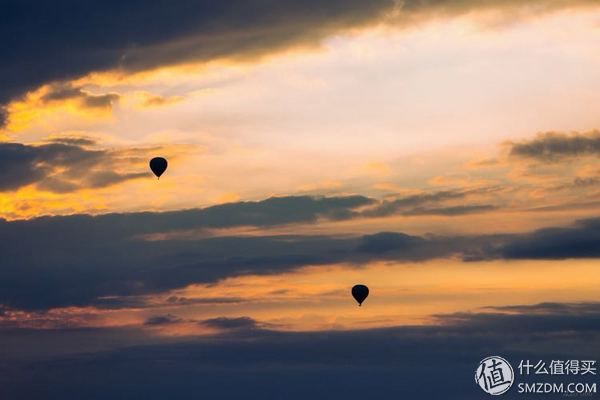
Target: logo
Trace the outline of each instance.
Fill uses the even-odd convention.
[[[495,356],[484,358],[479,364],[475,373],[475,381],[485,392],[491,395],[499,395],[508,391],[514,382],[514,372],[512,367],[508,361],[501,357]]]

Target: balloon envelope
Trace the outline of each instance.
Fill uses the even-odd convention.
[[[369,290],[367,286],[360,284],[358,284],[353,287],[351,291],[352,295],[357,302],[358,302],[360,306],[368,296],[369,294]]]
[[[168,164],[166,159],[162,157],[156,157],[152,159],[151,159],[149,164],[150,168],[153,172],[158,178],[166,171],[167,167]]]

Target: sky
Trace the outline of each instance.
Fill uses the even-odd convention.
[[[322,0],[140,1],[6,0],[0,18],[0,35],[7,38],[0,51],[0,325],[0,399],[188,399],[201,393],[211,399],[360,398],[478,399],[485,395],[472,380],[480,359],[497,353],[516,365],[521,359],[599,359],[600,335],[600,3],[596,0]],[[157,181],[147,163],[158,155],[169,160],[168,170]],[[367,284],[371,294],[360,308],[349,293],[354,284]],[[505,398],[527,398],[513,390]]]

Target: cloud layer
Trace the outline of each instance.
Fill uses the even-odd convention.
[[[115,2],[97,2],[85,5],[72,0],[59,0],[51,3],[40,1],[25,3],[11,0],[5,5],[0,22],[0,36],[12,38],[3,48],[2,57],[4,61],[0,71],[0,103],[44,83],[70,79],[94,71],[115,69],[138,71],[163,65],[193,60],[206,61],[224,57],[242,58],[266,53],[295,44],[310,43],[337,29],[362,25],[379,17],[384,11],[389,11],[393,4],[392,0],[378,0],[369,2],[336,0],[296,2],[258,1],[237,1],[225,3],[209,1],[158,1],[151,4],[134,0]]]
[[[370,199],[360,196],[323,198],[301,197],[275,198],[259,202],[234,203],[205,209],[158,213],[111,214],[99,216],[80,215],[60,217],[46,217],[24,221],[0,222],[0,252],[3,256],[3,267],[0,271],[0,304],[16,308],[45,309],[61,306],[94,304],[102,307],[102,297],[137,295],[162,292],[196,283],[209,283],[229,277],[251,274],[275,274],[305,266],[344,263],[358,264],[376,260],[413,261],[452,257],[460,257],[466,260],[595,258],[600,256],[600,221],[593,219],[579,222],[572,226],[540,230],[525,234],[502,235],[438,236],[421,237],[397,232],[384,232],[364,236],[342,235],[301,235],[213,236],[206,230],[204,235],[188,237],[166,235],[162,240],[147,240],[147,235],[184,230],[200,230],[246,226],[264,227],[297,223],[311,223],[321,219],[351,218],[356,207],[372,203]],[[36,248],[35,253],[26,249]]]
[[[587,133],[574,133],[570,134],[551,132],[539,134],[535,139],[511,144],[510,154],[513,156],[529,158],[541,161],[555,161],[568,158],[587,156],[600,156],[600,131],[595,130]]]
[[[38,145],[29,145],[18,143],[0,143],[0,191],[12,191],[28,185],[35,184],[39,189],[59,193],[70,192],[85,188],[100,188],[128,180],[148,176],[148,172],[115,172],[122,170],[121,166],[127,163],[122,160],[118,151],[112,151],[94,148],[92,140],[85,138],[62,138],[50,143]]]
[[[218,318],[212,321],[220,327],[230,328],[230,334],[221,332],[219,336],[149,344],[115,350],[60,356],[49,360],[27,359],[0,361],[0,394],[7,398],[27,399],[130,398],[138,396],[148,399],[181,399],[200,394],[209,398],[235,398],[259,395],[264,399],[304,399],[318,394],[319,398],[363,399],[372,397],[464,400],[481,399],[484,394],[473,381],[473,373],[480,360],[491,355],[502,355],[516,368],[520,360],[544,361],[577,359],[596,360],[599,356],[600,307],[597,303],[580,304],[534,305],[513,308],[510,313],[497,311],[440,316],[440,323],[431,326],[397,327],[382,329],[335,332],[284,333],[255,328],[257,322],[245,317],[233,319]],[[47,341],[51,332],[30,333],[39,340]],[[538,376],[518,376],[519,382],[543,379]],[[593,382],[597,376],[577,376],[577,381]],[[504,398],[522,398],[514,387]],[[554,377],[553,382],[562,382],[569,377]],[[76,334],[65,329],[62,337]],[[89,331],[87,335],[93,337],[101,332]],[[124,343],[130,333],[123,331]]]
[[[449,16],[485,9],[517,9],[520,14],[537,14],[556,9],[596,4],[595,0],[564,1],[560,0],[500,1],[485,2],[452,0],[426,2],[415,0],[401,1],[385,0],[361,1],[357,0],[295,1],[236,1],[224,3],[205,0],[156,1],[151,4],[135,0],[86,4],[71,0],[21,2],[16,0],[5,1],[0,23],[0,35],[8,39],[0,53],[3,61],[0,71],[0,104],[46,83],[69,80],[95,71],[118,70],[126,72],[138,71],[190,61],[203,62],[219,59],[249,59],[295,46],[314,45],[330,34],[387,20],[394,23],[411,24],[430,17]]]

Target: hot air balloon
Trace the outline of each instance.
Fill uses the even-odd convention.
[[[359,304],[360,307],[366,298],[367,298],[369,294],[369,290],[367,286],[360,284],[358,284],[353,287],[351,291],[352,295],[354,298]]]
[[[168,164],[166,159],[162,157],[155,157],[150,160],[149,164],[152,171],[157,177],[159,179],[162,174],[166,171],[167,167]]]

